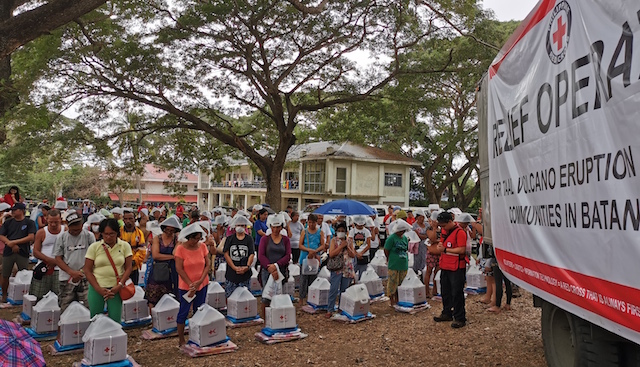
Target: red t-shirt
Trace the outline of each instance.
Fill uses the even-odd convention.
[[[467,234],[460,227],[456,227],[453,231],[450,237],[443,228],[441,234],[441,242],[446,249],[461,247],[466,247]],[[439,265],[441,269],[453,271],[456,267],[456,261],[457,263],[457,269],[464,269],[466,266],[466,261],[464,255],[444,253],[440,255]]]
[[[193,282],[199,280],[204,270],[206,262],[205,259],[209,252],[207,246],[203,243],[199,243],[199,247],[193,250],[189,250],[183,246],[178,246],[175,250],[174,257],[183,259],[183,267],[189,278]],[[179,289],[184,290],[189,290],[189,285],[179,276]],[[198,289],[199,290],[208,285],[209,281],[208,277],[205,277],[205,279]]]
[[[16,203],[15,202],[11,194],[10,193],[6,193],[4,197],[4,202],[11,206],[12,206]]]
[[[178,205],[176,208],[176,215],[180,218],[182,219],[183,214],[184,210],[184,207],[182,205]]]

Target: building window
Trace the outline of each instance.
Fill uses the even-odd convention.
[[[392,187],[402,187],[402,174],[396,173],[385,173],[385,186]]]
[[[337,168],[336,173],[336,193],[346,193],[347,177],[347,169],[345,168]]]
[[[312,193],[323,193],[325,190],[325,164],[322,162],[311,162],[304,165],[304,191]]]

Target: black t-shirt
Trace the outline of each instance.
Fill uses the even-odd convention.
[[[21,221],[17,221],[12,218],[6,220],[0,228],[0,235],[6,236],[10,240],[18,240],[28,236],[30,234],[36,234],[36,226],[34,221],[26,217]],[[31,243],[26,243],[19,245],[20,250],[18,254],[24,257],[28,257]],[[9,256],[13,253],[11,247],[5,246],[3,252],[3,256]]]
[[[239,240],[235,234],[232,235],[227,237],[225,241],[224,252],[229,252],[229,255],[232,260],[234,265],[239,267],[242,266],[249,266],[248,261],[250,255],[255,253],[253,237],[245,235],[244,239]],[[239,283],[244,282],[250,279],[252,275],[252,271],[248,271],[243,274],[238,274],[228,265],[225,277],[227,280],[233,283]]]

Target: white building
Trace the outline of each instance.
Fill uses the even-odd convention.
[[[196,175],[192,174],[188,174],[177,183],[171,183],[174,185],[181,185],[185,191],[183,195],[173,195],[167,186],[174,180],[173,176],[178,174],[168,171],[163,171],[159,168],[151,164],[146,164],[144,173],[140,178],[140,183],[138,187],[128,190],[122,194],[124,201],[129,202],[162,203],[175,203],[182,199],[188,203],[195,203],[197,200],[197,187],[198,179]],[[116,201],[120,201],[120,197],[117,193],[109,192],[108,194],[111,200]]]
[[[320,203],[345,198],[359,200],[369,204],[397,204],[405,207],[409,205],[410,177],[410,167],[420,166],[420,162],[396,153],[391,153],[378,148],[358,145],[350,143],[334,144],[327,141],[293,146],[289,152],[286,165],[281,177],[282,189],[282,208],[290,205],[295,209],[299,210],[312,203]],[[198,206],[209,210],[218,205],[241,207],[246,208],[255,204],[264,203],[266,188],[263,178],[253,173],[246,160],[229,162],[232,168],[224,174],[224,179],[217,180],[209,174],[199,173],[198,188]]]

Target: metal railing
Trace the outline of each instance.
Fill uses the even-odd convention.
[[[206,183],[199,183],[199,189],[222,188],[259,189],[266,189],[266,182],[263,180],[250,181],[236,180],[231,181],[227,181]],[[282,190],[296,191],[300,190],[299,181],[297,180],[286,180],[282,182]]]

